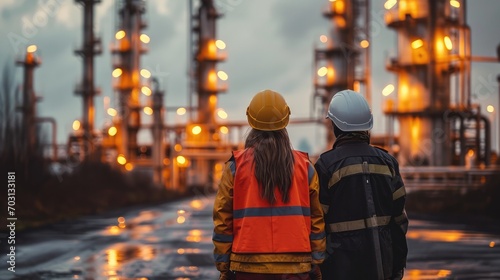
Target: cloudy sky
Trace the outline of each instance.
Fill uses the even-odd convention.
[[[312,89],[313,48],[321,34],[326,34],[330,24],[321,14],[328,0],[216,0],[219,10],[225,14],[218,22],[218,37],[227,43],[228,60],[218,67],[229,74],[229,91],[219,97],[219,105],[228,112],[230,120],[244,120],[246,107],[254,93],[266,88],[273,89],[283,94],[291,107],[293,118],[304,118],[310,115]],[[0,0],[0,66],[10,65],[19,83],[23,77],[20,68],[14,68],[14,60],[22,56],[27,45],[36,44],[43,64],[35,71],[35,90],[43,99],[38,106],[39,116],[55,116],[59,125],[58,142],[65,143],[73,121],[82,115],[82,99],[73,93],[75,84],[80,81],[82,65],[81,59],[73,54],[73,50],[79,47],[82,41],[82,8],[72,0]],[[152,74],[160,78],[161,87],[166,91],[165,106],[187,106],[187,59],[188,25],[187,0],[148,0],[146,18],[149,25],[145,31],[151,38],[148,53],[142,57],[142,66],[151,70]],[[374,133],[384,133],[385,123],[380,104],[382,100],[381,90],[386,84],[396,82],[395,76],[385,70],[384,61],[388,55],[396,53],[395,32],[384,27],[383,18],[383,0],[373,0],[372,5],[372,36],[373,108],[376,118]],[[96,7],[96,32],[103,40],[103,53],[95,59],[95,84],[102,89],[102,94],[96,98],[96,127],[102,127],[106,120],[103,108],[103,97],[111,97],[111,105],[117,102],[111,84],[111,58],[109,46],[116,31],[117,17],[115,0],[103,0]],[[495,56],[500,39],[497,28],[500,24],[500,1],[492,0],[468,1],[468,21],[472,31],[472,47],[474,56]],[[476,96],[474,100],[484,107],[489,104],[498,106],[498,84],[495,77],[500,73],[500,65],[491,63],[473,63],[472,89]],[[289,129],[295,147],[303,140],[307,140],[312,152],[317,152],[324,148],[324,131],[322,127],[293,125]],[[142,139],[147,142],[149,131],[142,131]],[[173,122],[174,116],[168,113],[167,122]]]

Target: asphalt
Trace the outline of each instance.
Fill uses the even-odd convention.
[[[8,271],[8,252],[2,252],[0,256],[0,279],[75,279],[98,280],[157,280],[170,279],[175,280],[218,279],[218,273],[215,269],[212,256],[212,214],[213,196],[200,195],[194,198],[155,206],[115,211],[103,215],[86,217],[75,221],[60,223],[45,228],[22,233],[16,236],[16,255],[15,272]],[[500,234],[495,230],[489,230],[499,225],[478,227],[467,224],[442,221],[418,217],[410,220],[408,236],[409,254],[405,280],[424,279],[500,279]]]

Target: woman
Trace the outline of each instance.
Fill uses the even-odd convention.
[[[247,120],[252,129],[246,139],[244,150],[235,151],[225,167],[214,204],[214,228],[213,241],[215,246],[214,253],[217,268],[221,273],[219,279],[255,280],[262,279],[312,279],[321,279],[321,274],[317,265],[324,261],[325,239],[323,215],[318,196],[319,186],[317,175],[306,154],[292,149],[286,128],[289,120],[290,110],[282,96],[270,90],[266,90],[255,94],[247,110]]]

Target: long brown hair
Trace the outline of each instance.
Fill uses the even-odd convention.
[[[283,203],[289,202],[289,190],[292,182],[294,163],[294,158],[291,145],[286,128],[275,131],[264,131],[252,129],[246,139],[245,148],[253,148],[254,162],[253,161],[254,173],[258,183],[262,198],[266,199],[269,203],[274,204],[276,200],[274,189],[277,187],[281,194]]]

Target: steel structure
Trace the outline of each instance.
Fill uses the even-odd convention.
[[[479,105],[471,103],[470,81],[471,57],[470,30],[466,22],[466,1],[424,0],[402,0],[398,1],[387,1],[385,5],[387,12],[385,18],[386,24],[397,32],[398,55],[388,60],[387,69],[397,74],[396,99],[390,99],[384,111],[392,120],[397,119],[399,123],[399,159],[402,165],[430,165],[435,166],[464,165],[472,159],[475,165],[490,163],[490,131],[488,119],[481,114]]]
[[[113,75],[116,79],[114,87],[118,94],[119,104],[119,114],[120,118],[118,128],[119,140],[117,144],[119,153],[124,155],[127,160],[134,161],[138,150],[137,135],[141,125],[141,109],[140,98],[141,90],[150,95],[152,90],[142,81],[141,76],[146,79],[150,78],[150,71],[140,69],[140,57],[148,50],[142,45],[150,39],[142,34],[142,30],[147,26],[143,18],[145,11],[145,2],[142,0],[122,0],[117,3],[119,18],[118,30],[115,35],[116,43],[112,47],[112,53],[115,57],[113,60]]]
[[[187,126],[186,138],[183,144],[183,154],[189,158],[189,168],[185,171],[190,172],[186,184],[202,186],[210,185],[215,183],[214,173],[221,172],[216,170],[216,163],[221,160],[221,139],[220,125],[216,121],[218,94],[227,90],[227,86],[224,82],[228,76],[222,71],[217,71],[217,64],[227,59],[224,50],[225,46],[224,42],[217,40],[216,21],[221,16],[214,5],[214,0],[200,0],[197,9],[190,0],[190,24],[192,28],[190,38],[190,59],[192,92],[189,94],[197,96],[197,104],[191,107],[196,110],[191,110],[189,122]]]
[[[37,48],[33,44],[27,48],[24,60],[18,60],[15,64],[22,66],[24,71],[23,82],[23,89],[22,93],[23,97],[22,105],[20,109],[22,113],[22,123],[24,130],[24,149],[28,155],[34,155],[37,142],[36,113],[36,104],[38,100],[34,90],[34,70],[42,63],[35,53]]]
[[[101,1],[99,0],[75,0],[75,2],[81,4],[84,12],[83,19],[83,45],[81,49],[75,50],[75,54],[80,55],[83,59],[83,64],[82,81],[76,86],[75,93],[82,96],[83,102],[83,116],[81,121],[83,133],[82,135],[83,139],[76,140],[81,144],[81,156],[88,159],[94,151],[95,142],[94,127],[95,110],[94,101],[94,97],[101,91],[94,86],[94,57],[102,52],[101,39],[95,36],[93,28],[94,24],[94,6]]]
[[[370,83],[370,34],[369,30],[370,14],[370,0],[337,0],[335,1],[330,1],[323,15],[332,24],[328,36],[322,35],[320,39],[322,44],[315,49],[314,55],[315,67],[314,84],[315,90],[314,95],[315,101],[319,99],[321,106],[320,115],[324,117],[330,101],[334,94],[345,89],[351,89],[363,93],[367,99],[371,104]],[[327,141],[329,148],[335,139],[329,121],[325,121],[327,128]]]

